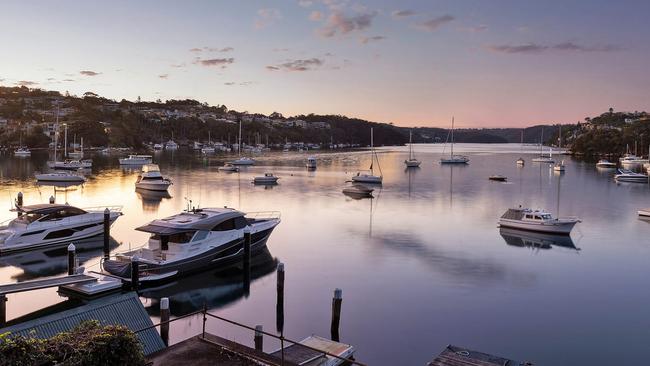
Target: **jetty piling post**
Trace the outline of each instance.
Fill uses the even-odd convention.
[[[110,248],[109,244],[110,238],[110,210],[106,207],[103,214],[103,251],[105,260],[110,258]]]
[[[279,263],[277,267],[277,292],[276,315],[276,327],[278,332],[283,333],[284,317],[284,289],[285,271],[283,263]]]
[[[256,325],[255,328],[255,332],[254,341],[255,349],[259,351],[263,351],[263,336],[262,332],[263,330],[263,326],[261,325]]]
[[[0,294],[0,327],[3,327],[6,323],[6,306],[7,298],[5,294]]]
[[[76,271],[76,248],[75,246],[72,242],[68,247],[67,249],[68,253],[68,275],[74,275]]]
[[[160,307],[161,323],[160,334],[163,341],[166,346],[169,346],[169,331],[170,323],[169,325],[170,315],[169,302],[169,298],[163,297],[160,301]]]
[[[246,227],[244,230],[243,257],[243,275],[244,287],[245,295],[248,296],[250,289],[250,275],[251,273],[250,268],[251,254],[252,236],[250,228]]]
[[[19,209],[20,208],[23,206],[23,194],[22,192],[18,192],[16,201],[16,205]],[[22,216],[22,212],[18,211],[17,215],[18,217]]]
[[[54,196],[50,196],[49,201],[50,204],[54,204],[55,202],[55,198]]]
[[[339,340],[339,332],[340,318],[342,299],[342,291],[339,287],[334,290],[334,296],[332,300],[332,309],[331,332],[331,340],[338,342]]]
[[[139,287],[139,274],[140,268],[139,258],[136,256],[134,256],[131,261],[131,286],[132,290],[137,291]]]

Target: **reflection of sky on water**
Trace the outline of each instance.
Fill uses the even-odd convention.
[[[354,200],[340,193],[346,181],[357,169],[369,166],[369,152],[327,154],[315,151],[320,166],[312,173],[303,168],[308,153],[275,154],[259,158],[257,165],[232,174],[218,172],[216,168],[229,158],[217,155],[208,159],[190,159],[184,151],[156,154],[155,159],[174,182],[167,199],[144,197],[133,189],[138,170],[120,169],[115,158],[98,157],[94,173],[83,186],[56,192],[57,201],[82,206],[123,204],[125,214],[112,227],[112,235],[120,245],[118,251],[141,245],[148,236],[132,229],[151,220],[182,210],[190,198],[194,205],[238,207],[245,211],[280,210],[283,220],[268,242],[271,254],[286,265],[285,334],[297,339],[313,333],[328,336],[332,289],[343,288],[342,340],[358,347],[358,359],[371,364],[424,364],[449,342],[541,364],[613,364],[631,360],[645,349],[644,339],[648,339],[650,296],[644,289],[649,273],[647,236],[650,226],[636,217],[636,209],[650,205],[648,185],[613,183],[612,173],[564,156],[568,172],[558,177],[548,166],[531,163],[530,159],[539,152],[534,146],[522,154],[518,145],[473,146],[458,144],[454,151],[468,151],[471,159],[469,166],[442,166],[437,163],[443,146],[416,146],[416,156],[424,162],[420,169],[404,170],[403,161],[409,151],[405,148],[382,148],[379,153],[385,184],[374,192],[375,199]],[[583,219],[570,236],[578,251],[546,237],[542,239],[551,249],[527,250],[507,242],[497,227],[497,218],[509,207],[521,204]],[[249,296],[235,296],[214,309],[217,313],[250,324],[263,324],[266,331],[275,329],[275,276],[272,272],[252,282]],[[36,154],[31,160],[0,156],[3,184],[0,191],[0,219],[12,217],[8,210],[18,190],[24,192],[26,204],[44,202],[55,192],[51,187],[38,187],[31,182],[31,173],[46,162]],[[58,301],[55,291],[45,290],[28,295],[12,295],[8,304],[9,318]],[[172,327],[172,339],[180,339],[200,329],[200,318]],[[251,184],[252,177],[268,171],[281,177],[279,184],[271,189]],[[216,323],[207,327],[248,343],[252,336]],[[10,281],[21,276],[23,269],[9,265],[0,268],[0,279]],[[508,183],[490,182],[486,178],[494,173],[508,176]],[[510,235],[516,241],[536,244],[537,237]],[[611,339],[626,344],[624,353],[612,349]],[[523,154],[527,164],[519,169],[514,161]],[[88,268],[98,261],[99,255],[85,263]],[[157,306],[151,300],[143,299],[148,307]]]

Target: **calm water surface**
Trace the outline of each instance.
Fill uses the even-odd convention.
[[[404,170],[407,148],[382,148],[379,155],[385,183],[373,199],[353,200],[340,192],[350,174],[369,165],[370,156],[367,152],[315,153],[319,160],[318,171],[308,173],[303,167],[306,153],[274,154],[258,158],[258,164],[237,174],[218,173],[217,168],[227,158],[217,156],[205,160],[188,152],[162,153],[153,159],[174,182],[167,197],[136,193],[133,186],[139,171],[119,168],[116,157],[94,157],[96,166],[85,185],[64,190],[34,184],[33,173],[44,168],[47,154],[36,154],[29,160],[0,155],[0,220],[11,218],[10,203],[20,190],[25,194],[25,204],[45,203],[50,195],[76,206],[123,205],[124,214],[111,229],[117,252],[144,244],[148,235],[132,229],[149,221],[181,211],[189,198],[199,206],[230,206],[246,211],[278,210],[283,220],[268,242],[269,251],[255,258],[250,293],[245,291],[239,270],[201,274],[141,293],[142,300],[155,322],[158,318],[158,297],[169,295],[174,316],[191,312],[206,304],[214,313],[251,325],[262,324],[267,331],[276,331],[276,264],[283,261],[286,271],[284,332],[288,338],[300,339],[312,334],[328,336],[332,291],[338,287],[343,289],[341,340],[357,347],[356,359],[374,365],[424,365],[450,343],[543,365],[609,365],[639,362],[650,342],[650,293],[647,289],[650,223],[637,219],[636,210],[650,205],[650,188],[643,184],[615,184],[612,178],[613,171],[598,171],[594,165],[566,159],[567,173],[560,175],[529,160],[538,152],[533,146],[525,155],[526,167],[518,168],[514,162],[521,154],[519,145],[456,145],[456,150],[470,154],[469,166],[440,166],[441,145],[416,146],[417,157],[423,161],[421,169]],[[521,205],[579,217],[584,221],[575,228],[569,240],[516,232],[500,232],[496,220],[508,207]],[[65,257],[53,255],[45,261],[35,253],[33,257],[0,257],[0,280],[5,283],[61,274],[66,270]],[[53,290],[45,290],[9,296],[8,317],[13,318],[64,300]],[[172,325],[171,341],[180,341],[201,331],[201,318],[194,317]],[[240,342],[251,343],[253,335],[210,320],[207,329]],[[269,171],[281,177],[278,187],[253,186],[252,177]],[[98,269],[100,252],[91,250],[80,254],[87,269]],[[506,174],[508,183],[487,181],[490,174]],[[266,339],[267,352],[279,346]]]

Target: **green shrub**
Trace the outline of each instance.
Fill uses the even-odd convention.
[[[96,321],[88,321],[80,324],[70,332],[63,332],[49,339],[41,339],[32,337],[14,336],[8,333],[0,334],[0,366],[9,365],[21,366],[42,365],[62,365],[71,366],[94,365],[144,365],[145,361],[142,346],[135,334],[125,327],[112,325],[102,326]]]

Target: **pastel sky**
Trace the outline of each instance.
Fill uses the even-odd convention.
[[[3,1],[0,7],[0,85],[25,85],[80,95],[89,90],[117,100],[190,98],[243,111],[266,113],[278,111],[286,116],[304,113],[340,114],[404,126],[447,126],[453,115],[459,127],[502,127],[574,122],[612,107],[618,110],[645,110],[650,98],[650,0],[437,0],[423,1],[287,0],[265,1],[58,1]]]

